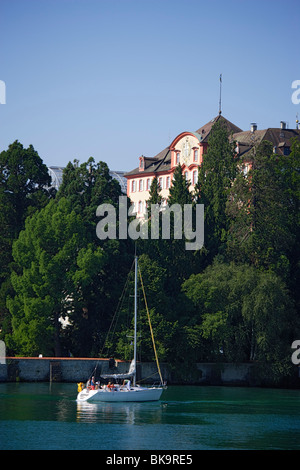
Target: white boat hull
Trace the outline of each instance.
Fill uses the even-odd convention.
[[[112,391],[104,389],[94,390],[90,390],[84,389],[78,393],[77,400],[79,402],[89,402],[93,403],[100,402],[134,402],[153,401],[157,401],[159,400],[163,390],[163,388],[159,387],[144,388],[140,387],[135,387],[130,390],[112,390]]]

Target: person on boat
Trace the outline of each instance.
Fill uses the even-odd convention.
[[[77,384],[78,386],[78,392],[81,392],[82,391],[84,387],[84,383],[82,382],[81,382]]]
[[[99,382],[96,382],[95,387],[96,391],[98,389],[101,389],[100,381],[98,381]]]
[[[113,383],[109,382],[107,386],[107,388],[110,390],[108,391],[113,391],[114,389],[115,388]]]
[[[90,383],[91,390],[95,390],[95,378],[93,375]]]
[[[123,391],[126,387],[127,390],[130,390],[130,380],[126,379],[124,379],[121,388]]]

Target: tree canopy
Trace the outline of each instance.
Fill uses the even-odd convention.
[[[261,366],[262,373],[276,381],[291,374],[290,346],[300,332],[299,317],[299,248],[300,142],[294,141],[289,155],[277,155],[268,141],[252,148],[251,168],[247,175],[243,170],[243,160],[236,154],[232,140],[223,126],[217,122],[212,129],[207,152],[199,169],[199,179],[193,193],[184,177],[180,165],[176,168],[167,204],[178,206],[204,204],[205,230],[202,250],[186,251],[184,226],[180,237],[174,235],[171,216],[170,240],[163,239],[161,231],[157,239],[99,239],[96,234],[97,206],[106,202],[117,208],[121,194],[119,183],[111,178],[107,164],[90,158],[81,164],[76,160],[66,166],[61,187],[55,196],[45,189],[49,182],[46,167],[31,145],[27,150],[17,141],[0,154],[1,175],[0,194],[1,215],[0,276],[0,337],[5,341],[10,354],[37,355],[67,355],[95,357],[106,354],[128,359],[131,355],[132,307],[133,280],[128,274],[136,251],[138,255],[160,359],[173,364],[187,365],[199,361],[252,361]],[[146,322],[146,311],[140,291],[139,299],[140,321],[139,352],[141,360],[154,360]],[[148,205],[162,203],[158,180],[153,178]],[[107,338],[117,311],[119,321],[114,338]],[[123,304],[118,304],[126,284],[130,291]],[[160,207],[160,218],[165,212],[165,204]]]

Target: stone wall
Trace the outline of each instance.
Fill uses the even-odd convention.
[[[70,358],[15,358],[6,358],[5,363],[0,363],[0,382],[12,381],[37,382],[47,382],[51,381],[64,382],[72,382],[87,381],[93,373],[98,379],[100,374],[119,373],[126,373],[129,369],[131,363],[124,361],[112,361],[108,359]],[[256,364],[250,363],[198,363],[193,365],[187,364],[179,364],[175,366],[164,363],[160,365],[163,380],[169,385],[226,385],[249,386],[272,386],[277,384],[268,383],[262,378]],[[159,383],[159,377],[155,363],[137,363],[137,380],[141,385],[146,384]],[[293,376],[287,381],[283,380],[282,387],[300,388],[300,368],[296,366]]]
[[[85,381],[93,374],[98,378],[100,374],[117,373],[126,373],[131,363],[123,361],[115,361],[113,365],[108,359],[52,358],[7,358],[5,365],[0,365],[0,381],[41,381],[74,382]],[[194,367],[183,365],[172,367],[165,364],[160,365],[163,379],[169,384],[190,384],[223,385],[233,384],[234,385],[260,385],[253,378],[252,364],[202,363],[197,363]],[[137,380],[142,384],[159,382],[159,377],[155,363],[138,363],[137,368]]]

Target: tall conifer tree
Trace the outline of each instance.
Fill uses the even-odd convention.
[[[190,183],[186,179],[182,172],[182,168],[179,163],[174,172],[172,184],[169,191],[168,205],[176,204],[180,204],[182,206],[185,204],[192,204],[193,201],[191,192],[189,190]]]
[[[203,162],[199,170],[199,174],[198,181],[195,188],[195,196],[198,203],[204,204],[205,218],[205,248],[208,249],[211,258],[220,251],[220,249],[226,240],[229,226],[226,214],[226,205],[231,186],[237,174],[237,159],[235,153],[233,142],[230,142],[228,132],[225,126],[221,121],[217,121],[212,128],[208,143],[208,149],[203,158]]]
[[[149,214],[151,211],[151,205],[154,204],[161,204],[163,198],[162,197],[160,193],[161,189],[159,184],[157,176],[154,176],[153,180],[152,180],[149,192],[149,198],[147,202],[147,206]]]

